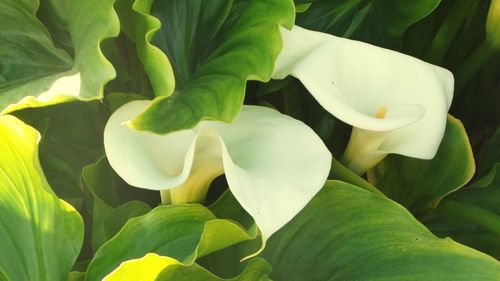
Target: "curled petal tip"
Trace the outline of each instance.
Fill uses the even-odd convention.
[[[295,26],[292,30],[281,29],[284,46],[277,60],[274,78],[281,78],[291,75],[299,79],[317,101],[329,112],[341,120],[353,126],[356,130],[369,132],[364,137],[376,137],[372,140],[364,140],[358,137],[353,137],[350,142],[361,141],[360,143],[350,145],[365,154],[355,159],[371,158],[370,165],[381,160],[387,153],[396,153],[412,157],[427,159],[430,155],[434,155],[443,136],[446,123],[446,113],[450,106],[453,95],[454,76],[447,70],[401,53],[371,45],[363,42],[345,39]]]

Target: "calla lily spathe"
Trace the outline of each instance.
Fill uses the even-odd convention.
[[[254,106],[243,106],[240,114],[232,124],[215,121],[202,121],[195,128],[176,132],[165,135],[158,135],[148,132],[134,130],[124,125],[145,110],[151,101],[133,101],[121,107],[110,117],[104,132],[104,143],[107,157],[114,170],[129,184],[137,187],[162,191],[162,200],[173,203],[202,202],[206,195],[209,185],[214,178],[224,173],[231,191],[240,204],[255,220],[262,233],[264,241],[295,216],[322,187],[327,178],[330,168],[332,156],[322,141],[311,129],[301,122],[269,108]]]
[[[290,75],[298,78],[318,102],[329,112],[341,120],[353,126],[352,136],[343,159],[347,166],[357,173],[362,174],[372,167],[390,153],[395,153],[422,159],[430,159],[434,157],[444,133],[447,115],[452,99],[454,82],[453,75],[447,70],[400,53],[361,42],[333,36],[328,34],[307,30],[295,25],[291,31],[282,27],[283,48],[277,60],[273,77],[278,80]]]

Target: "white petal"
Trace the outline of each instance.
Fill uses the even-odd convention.
[[[191,170],[188,178],[180,187],[170,190],[170,201],[173,203],[180,203],[203,202],[205,198],[211,183],[214,179],[223,173],[221,141],[219,135],[211,129],[199,129],[197,126],[194,130],[196,131],[195,149],[194,158],[191,163],[185,163],[185,165],[191,165]]]
[[[215,121],[202,121],[193,129],[169,134],[162,136],[132,130],[122,124],[132,119],[144,110],[150,101],[135,101],[122,106],[111,117],[105,129],[105,149],[110,164],[121,177],[131,185],[149,189],[163,190],[186,185],[203,187],[221,172],[222,162],[230,190],[242,206],[255,220],[260,229],[265,240],[295,216],[323,186],[329,173],[332,156],[320,138],[308,127],[303,123],[269,108],[253,106],[243,106],[241,113],[232,124]],[[186,194],[174,188],[170,193],[180,198]]]
[[[296,26],[290,31],[282,28],[284,47],[276,63],[274,78],[282,78],[289,74],[299,79],[320,104],[333,115],[352,126],[369,131],[386,131],[385,141],[381,145],[380,149],[388,153],[397,153],[409,156],[428,159],[434,156],[444,133],[447,111],[451,103],[453,91],[453,76],[449,71],[403,54],[364,43],[308,30]],[[387,115],[381,119],[373,117],[375,113],[382,107],[387,108]]]
[[[108,160],[115,171],[130,185],[142,188],[156,190],[171,190],[162,193],[162,200],[166,203],[176,203],[199,202],[203,201],[211,181],[223,172],[222,157],[218,135],[208,130],[186,130],[175,132],[165,135],[159,135],[148,132],[134,130],[124,125],[145,110],[151,101],[133,101],[119,108],[111,117],[106,126],[104,134],[104,144]]]
[[[190,173],[195,151],[196,135],[193,130],[186,130],[163,136],[154,134],[149,132],[137,131],[125,126],[124,123],[134,118],[148,106],[151,101],[133,101],[119,108],[109,119],[104,132],[104,145],[108,160],[113,169],[130,185],[147,189],[159,190],[177,187],[186,181]]]
[[[322,187],[327,178],[330,168],[332,156],[322,141],[311,129],[301,122],[269,108],[254,106],[243,106],[241,113],[233,124],[229,125],[218,122],[201,122],[200,127],[209,127],[218,133],[224,142],[223,151],[224,170],[231,191],[242,206],[255,220],[260,229],[265,240],[294,217]]]

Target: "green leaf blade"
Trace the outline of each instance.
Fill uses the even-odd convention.
[[[0,74],[5,80],[0,85],[0,112],[7,113],[27,107],[40,107],[75,100],[93,100],[102,98],[104,84],[115,77],[115,70],[101,52],[100,45],[103,40],[117,35],[119,31],[119,22],[113,8],[114,0],[69,1],[65,0],[58,4],[49,1],[44,3],[44,10],[45,20],[52,20],[56,22],[47,22],[52,27],[57,26],[56,34],[50,34],[48,29],[37,17],[39,1],[14,1],[10,0],[0,3],[0,43],[3,47],[0,51]],[[78,74],[79,86],[73,79],[70,85],[66,85],[64,89],[52,89],[53,84],[65,77],[76,77]],[[55,43],[51,35],[70,38],[73,45],[62,49],[56,48]],[[45,15],[47,9],[58,13],[50,18]],[[53,92],[47,93],[50,88]],[[63,21],[65,26],[61,27]]]
[[[437,7],[441,0],[409,1],[387,0],[372,0],[368,1],[354,0],[330,1],[319,0],[315,1],[299,1],[299,3],[313,2],[311,6],[306,12],[299,15],[297,20],[297,24],[303,27],[367,42],[388,48],[399,49],[404,32],[412,25],[427,16]]]
[[[191,5],[185,4],[187,8],[192,7],[186,14],[200,10],[208,6],[210,11],[218,11],[219,15],[212,15],[212,17],[222,17],[209,28],[202,28],[195,33],[204,32],[203,40],[192,41],[192,35],[195,31],[187,27],[182,29],[185,33],[182,41],[167,37],[168,32],[160,30],[159,33],[166,39],[162,39],[165,53],[170,55],[169,59],[174,62],[174,70],[178,70],[175,76],[179,84],[172,95],[168,96],[157,97],[148,109],[131,122],[131,126],[137,129],[156,132],[161,134],[193,127],[204,118],[221,120],[227,122],[232,121],[240,110],[243,101],[247,79],[265,81],[269,80],[274,66],[274,61],[281,48],[281,37],[278,26],[292,26],[294,16],[294,9],[292,1],[259,0],[250,2],[247,8],[242,11],[239,5],[234,5],[232,10],[227,14],[228,4],[220,6],[210,1],[203,2],[197,1],[198,5]],[[227,20],[220,26],[223,18],[234,19],[233,13],[243,13],[235,20]],[[179,53],[173,52],[183,46],[190,47],[188,51]],[[174,26],[178,23],[164,23],[163,28]],[[200,14],[200,19],[208,21],[208,15]],[[170,5],[185,7],[173,0]],[[172,22],[175,17],[165,18]],[[200,46],[206,49],[200,50]],[[150,80],[155,78],[150,76]]]
[[[55,47],[48,31],[35,15],[38,9],[39,1],[18,1],[10,0],[0,2],[0,29],[2,48],[0,51],[0,71],[2,75],[9,83],[0,84],[0,89],[6,88],[17,80],[27,77],[32,77],[34,78],[71,69],[71,57],[63,51]],[[26,46],[31,46],[31,48],[26,48]]]
[[[89,267],[86,278],[87,281],[100,280],[110,273],[122,263],[127,260],[140,258],[149,253],[154,253],[174,259],[185,265],[191,265],[199,257],[243,241],[254,239],[255,235],[249,233],[239,225],[231,221],[218,219],[206,208],[197,204],[186,204],[182,205],[170,205],[157,207],[145,215],[131,219],[117,234],[97,251]]]
[[[330,181],[300,214],[268,241],[268,246],[263,254],[273,267],[272,279],[279,280],[491,280],[497,280],[500,276],[500,263],[493,258],[448,239],[439,239],[422,225],[404,208],[384,197],[342,182]]]
[[[431,209],[435,208],[443,197],[465,185],[473,176],[475,169],[475,164],[470,144],[465,129],[459,120],[449,115],[444,137],[436,155],[432,160],[423,160],[410,158],[397,155],[390,155],[368,172],[369,181],[382,191],[390,198],[398,202],[419,215],[425,214]]]
[[[66,280],[69,273],[78,255],[83,239],[83,223],[81,217],[70,205],[56,197],[48,185],[39,165],[37,151],[38,133],[33,129],[12,116],[0,116],[0,136],[2,144],[0,151],[2,158],[0,162],[0,188],[2,195],[0,199],[0,238],[3,242],[0,258],[0,270],[3,280]]]
[[[103,281],[121,281],[125,280],[132,281],[165,281],[169,280],[186,281],[216,281],[231,280],[235,281],[254,280],[266,280],[270,269],[269,264],[260,258],[253,259],[247,264],[243,272],[234,278],[226,279],[220,278],[214,275],[202,267],[196,264],[190,265],[184,265],[176,260],[168,257],[164,257],[153,254],[148,254],[140,259],[127,261],[121,264],[120,267],[107,276]]]
[[[484,252],[496,258],[500,258],[500,163],[497,163],[487,175],[474,183],[455,192],[446,197],[438,206],[436,210],[425,221],[426,225],[437,235],[441,237],[449,236],[462,243]]]

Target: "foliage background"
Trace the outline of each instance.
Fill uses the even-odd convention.
[[[398,1],[394,0],[296,0],[226,0],[214,1],[190,0],[22,1],[2,0],[0,4],[0,54],[1,156],[0,238],[4,241],[0,263],[0,280],[68,280],[82,280],[100,280],[125,260],[142,258],[123,266],[110,281],[127,274],[133,280],[144,280],[143,268],[157,268],[151,280],[217,280],[233,277],[237,280],[492,280],[499,280],[500,234],[500,121],[500,51],[490,44],[492,34],[487,36],[484,28],[491,0],[445,0]],[[270,106],[305,122],[322,138],[338,160],[342,154],[349,138],[351,128],[322,109],[297,80],[269,81],[274,61],[281,47],[278,26],[291,27],[294,22],[300,26],[393,49],[450,69],[456,77],[456,88],[445,137],[436,158],[429,162],[390,155],[364,178],[356,177],[335,160],[327,185],[296,218],[272,238],[260,256],[241,263],[240,259],[259,249],[258,230],[229,192],[223,176],[215,181],[204,204],[160,206],[159,194],[129,186],[109,167],[103,150],[102,131],[110,114],[125,102],[136,99],[155,99],[154,105],[133,122],[135,128],[163,133],[191,127],[205,117],[229,121],[236,116],[242,103]],[[47,103],[25,97],[36,96],[56,78],[80,72],[83,88],[78,96],[56,98]],[[41,136],[37,151],[37,132],[5,113],[10,113],[37,130]],[[57,226],[46,227],[47,221]]]

